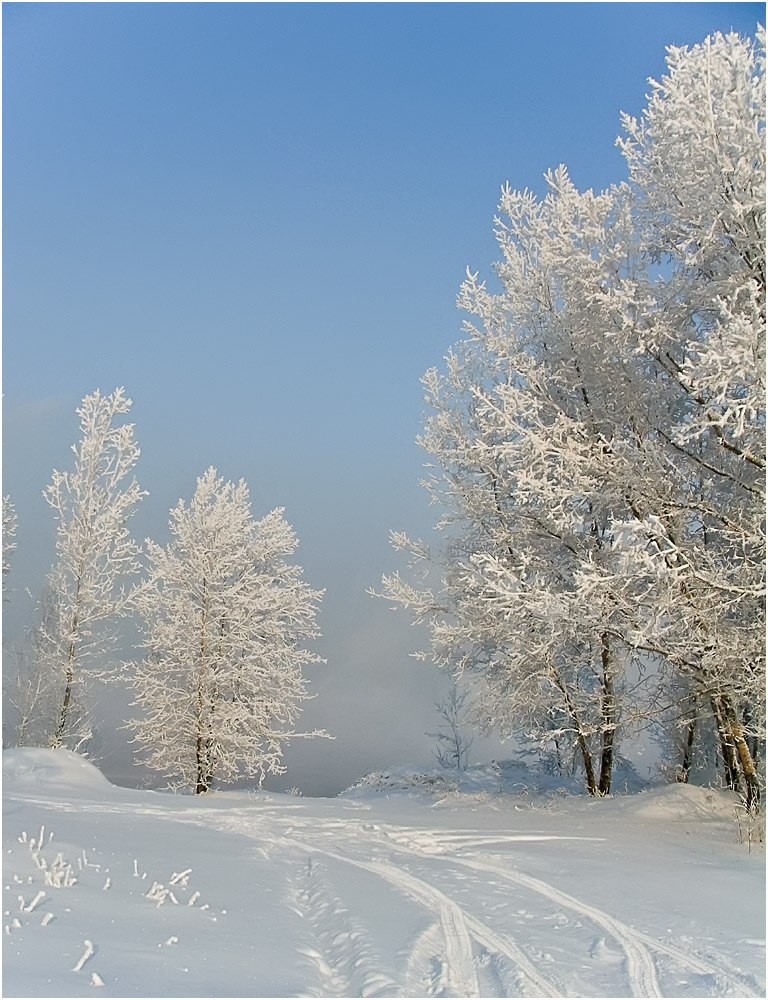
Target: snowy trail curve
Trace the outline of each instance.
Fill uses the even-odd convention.
[[[461,858],[459,863],[467,867],[495,875],[534,891],[555,903],[570,909],[588,918],[606,930],[621,946],[626,956],[631,989],[636,998],[659,998],[663,996],[652,957],[637,933],[621,922],[598,909],[559,890],[542,880],[517,872],[513,873],[490,864]]]
[[[385,859],[367,862],[293,839],[283,838],[283,843],[310,853],[320,853],[339,861],[371,872],[386,880],[438,915],[445,941],[447,965],[452,984],[458,996],[477,997],[481,996],[472,944],[472,938],[488,950],[503,955],[516,965],[532,986],[534,996],[558,998],[564,996],[552,982],[541,975],[535,965],[509,937],[494,932],[478,919],[465,913],[458,904],[432,885]]]
[[[604,929],[619,943],[625,955],[633,995],[637,997],[663,997],[655,965],[648,949],[668,956],[690,971],[702,975],[721,977],[735,985],[740,995],[751,998],[762,996],[743,983],[743,978],[735,975],[732,969],[714,964],[673,945],[658,940],[629,926],[594,906],[574,897],[535,877],[501,867],[497,863],[484,862],[459,856],[452,852],[457,848],[474,847],[489,843],[562,839],[595,840],[604,838],[578,838],[531,835],[501,835],[480,839],[464,833],[449,833],[427,830],[410,832],[405,828],[389,830],[378,826],[375,833],[385,836],[395,849],[413,858],[443,856],[458,864],[493,875],[522,886],[589,919]]]

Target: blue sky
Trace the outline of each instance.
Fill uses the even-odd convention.
[[[424,535],[436,516],[417,486],[424,457],[414,445],[423,410],[419,378],[461,335],[455,297],[467,265],[488,275],[495,256],[492,219],[502,183],[542,191],[545,169],[566,162],[577,186],[600,188],[625,177],[623,162],[614,146],[620,111],[641,112],[648,77],[663,74],[666,44],[694,44],[716,29],[753,34],[764,4],[499,4],[3,3],[3,492],[12,493],[20,519],[4,632],[13,641],[32,611],[25,587],[38,594],[53,553],[53,522],[41,495],[54,465],[65,468],[77,430],[74,408],[87,392],[126,386],[143,455],[136,474],[150,493],[134,523],[137,535],[167,541],[168,511],[211,463],[227,478],[248,480],[257,516],[282,505],[302,541],[297,556],[311,585],[326,588],[322,651],[329,663],[314,670],[316,693],[304,721],[336,732],[334,744],[292,746],[288,783],[328,791],[368,767],[427,757],[440,678],[406,654],[422,641],[402,617],[364,593],[399,562],[387,546],[390,527]]]

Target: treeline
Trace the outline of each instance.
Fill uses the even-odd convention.
[[[304,583],[301,568],[286,561],[296,548],[296,537],[278,508],[256,522],[251,515],[247,484],[224,482],[211,467],[200,477],[189,505],[182,500],[170,513],[171,542],[165,546],[146,540],[146,569],[141,580],[141,549],[129,533],[128,521],[145,495],[132,474],[140,453],[131,424],[117,422],[132,406],[122,388],[105,397],[98,390],[84,399],[78,411],[81,432],[72,472],[54,472],[45,496],[57,519],[56,555],[38,615],[5,693],[14,713],[14,743],[87,750],[93,738],[93,712],[88,690],[95,679],[128,681],[141,712],[127,723],[139,745],[142,762],[165,775],[172,785],[200,793],[243,774],[262,780],[266,773],[281,773],[283,742],[296,734],[293,725],[308,694],[302,667],[320,659],[303,645],[319,634],[314,620],[322,593]],[[120,619],[129,614],[139,621],[144,659],[107,668]],[[15,514],[6,499],[8,537],[15,533]]]

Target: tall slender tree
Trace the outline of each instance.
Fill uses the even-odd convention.
[[[123,388],[103,397],[99,390],[85,397],[76,412],[80,420],[81,440],[72,447],[75,457],[74,470],[65,473],[54,470],[51,483],[43,493],[57,518],[56,559],[48,577],[48,596],[38,631],[37,650],[45,650],[44,661],[35,668],[46,672],[46,685],[57,691],[55,699],[47,698],[39,704],[56,702],[55,717],[44,721],[50,745],[78,746],[90,733],[89,709],[85,695],[89,669],[115,640],[115,620],[125,609],[130,593],[129,580],[139,569],[139,546],[131,537],[127,523],[146,491],[141,490],[132,472],[140,454],[132,424],[116,422],[132,405]]]

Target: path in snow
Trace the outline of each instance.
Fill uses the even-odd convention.
[[[513,800],[447,802],[439,807],[419,799],[315,800],[231,793],[201,799],[136,792],[94,783],[79,786],[54,780],[5,790],[4,996],[103,996],[522,997],[761,997],[759,860],[707,839],[709,830],[668,831],[666,818],[633,831],[632,808],[661,808],[654,798],[589,804],[572,799],[544,808],[517,808]],[[677,809],[694,793],[670,791]]]
[[[427,879],[416,876],[397,862],[397,857],[436,860],[490,874],[578,914],[606,932],[621,948],[629,996],[655,998],[664,996],[651,950],[661,953],[689,970],[716,980],[740,996],[760,996],[724,963],[716,965],[638,931],[593,905],[537,878],[509,868],[509,857],[480,860],[460,855],[459,851],[511,844],[577,840],[587,842],[602,839],[541,834],[489,834],[483,831],[452,831],[407,828],[357,821],[311,819],[304,825],[295,815],[287,818],[274,814],[269,818],[286,833],[274,833],[279,844],[372,872],[421,904],[438,918],[415,941],[405,966],[412,969],[418,965],[417,954],[428,951],[431,970],[426,994],[466,997],[489,996],[487,982],[482,989],[478,980],[478,966],[491,964],[497,969],[499,957],[508,960],[519,974],[515,983],[505,982],[503,974],[494,976],[504,996],[560,997],[573,994],[572,988],[542,974],[533,954],[528,955],[510,934],[494,930]],[[226,817],[225,827],[249,837],[253,834],[247,819]],[[384,845],[389,849],[389,856],[364,860],[356,856]],[[422,989],[413,994],[413,973],[407,977],[404,996],[424,993],[424,974],[420,978]],[[588,956],[600,956],[604,938],[598,938]],[[343,846],[344,854],[324,846],[330,840]],[[258,837],[264,837],[263,815],[259,817]],[[394,991],[384,995],[404,995]]]

